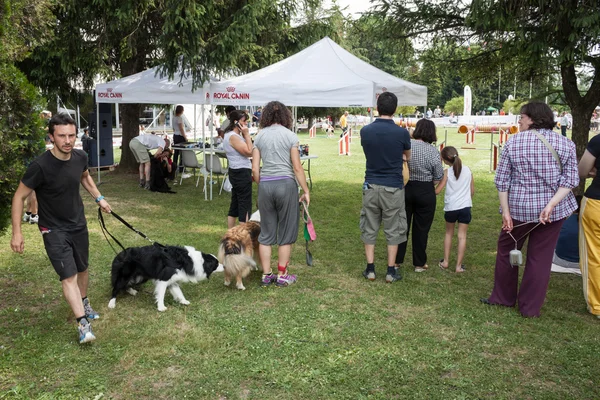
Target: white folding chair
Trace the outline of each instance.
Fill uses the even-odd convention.
[[[180,186],[183,180],[183,175],[187,169],[192,169],[194,172],[194,177],[196,173],[196,169],[197,170],[201,171],[197,178],[196,187],[198,187],[200,176],[204,176],[205,183],[206,181],[206,177],[203,165],[199,163],[195,151],[181,151],[181,155],[183,168],[183,172],[182,172],[179,185],[180,183]]]
[[[206,180],[210,175],[212,171],[212,174],[217,176],[217,183],[220,175],[224,178],[220,186],[219,194],[221,194],[223,187],[224,182],[228,174],[228,168],[222,166],[220,157],[214,154],[205,154],[205,162],[204,167],[206,171],[205,182],[205,191],[206,189]]]

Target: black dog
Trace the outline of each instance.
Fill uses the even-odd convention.
[[[202,280],[208,279],[213,272],[223,272],[223,267],[214,255],[200,252],[189,246],[184,247],[151,245],[142,247],[128,248],[117,255],[113,261],[111,278],[113,288],[112,297],[108,305],[109,308],[115,308],[117,294],[122,291],[126,291],[132,295],[138,294],[132,286],[141,284],[149,280],[153,280],[155,284],[155,297],[159,311],[165,311],[164,298],[167,287],[174,299],[181,304],[187,305],[191,304],[185,298],[178,284],[180,282],[191,282],[195,283]]]
[[[152,157],[151,160],[150,188],[150,190],[154,192],[171,193],[175,194],[168,185],[166,181],[167,176],[165,175],[165,171],[163,167],[162,162],[154,157]]]

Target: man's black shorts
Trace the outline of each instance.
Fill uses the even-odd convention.
[[[87,227],[80,228],[68,231],[50,230],[40,227],[47,254],[51,262],[61,281],[65,279],[73,276],[80,272],[86,271],[88,267],[89,249],[89,237]]]
[[[453,223],[457,222],[463,224],[469,224],[472,218],[471,213],[471,207],[467,207],[459,210],[447,211],[444,213],[445,221],[449,223]]]

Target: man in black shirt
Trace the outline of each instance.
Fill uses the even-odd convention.
[[[85,152],[74,149],[76,137],[76,126],[74,120],[68,115],[58,114],[51,119],[49,125],[49,135],[54,147],[37,158],[30,164],[17,189],[12,202],[12,234],[11,247],[14,252],[23,253],[24,241],[21,230],[21,217],[24,199],[35,189],[38,201],[39,227],[49,259],[60,278],[65,298],[73,311],[78,323],[79,341],[85,343],[95,339],[89,320],[100,318],[92,308],[87,297],[89,240],[83,202],[79,192],[80,184],[87,190],[104,212],[110,213],[111,208],[101,195],[87,169],[88,161]]]

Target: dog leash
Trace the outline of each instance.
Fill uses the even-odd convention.
[[[98,207],[98,217],[102,232],[113,251],[117,254],[115,249],[106,235],[108,234],[123,250],[125,250],[124,246],[110,233],[106,227],[102,211]],[[163,248],[166,246],[154,241],[147,236],[143,233],[134,227],[113,211],[111,211],[111,215],[121,222],[127,227],[154,245]]]

